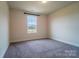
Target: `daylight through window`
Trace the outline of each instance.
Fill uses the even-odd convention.
[[[27,32],[30,33],[36,33],[37,31],[37,16],[31,15],[27,15]]]

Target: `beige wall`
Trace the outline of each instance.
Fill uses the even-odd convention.
[[[0,57],[3,57],[8,47],[9,43],[9,11],[8,6],[6,2],[0,2]]]
[[[75,2],[77,3],[74,3],[59,10],[55,12],[50,15],[49,16],[49,20],[48,18],[49,22],[49,34],[50,38],[64,42],[70,44],[77,46],[79,46],[79,2]]]
[[[11,14],[10,12],[11,17],[10,15],[11,19],[10,17],[10,33],[11,31],[10,36],[10,42],[15,42],[19,41],[30,40],[43,38],[47,38],[47,19],[45,15],[38,16],[37,19],[37,26],[38,24],[37,29],[38,32],[36,33],[30,33],[32,34],[27,33],[27,29],[26,25],[27,21],[26,23],[27,17],[26,13],[25,15],[23,11],[16,9],[12,9],[10,10]]]

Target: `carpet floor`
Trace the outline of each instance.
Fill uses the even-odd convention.
[[[15,43],[10,44],[10,45],[6,53],[5,54],[4,58],[78,58],[79,56],[79,47],[77,47],[67,44],[54,40],[48,39],[41,39],[41,40],[27,41],[23,42]]]

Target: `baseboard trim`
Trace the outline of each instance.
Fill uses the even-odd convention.
[[[0,57],[0,58],[4,58],[4,56],[7,50],[9,46],[9,43],[7,47],[7,48],[6,48]]]
[[[79,45],[73,44],[70,42],[59,40],[55,39],[51,39],[54,40],[67,44],[72,46],[79,47]]]
[[[18,43],[28,41],[40,40],[43,39],[50,39],[48,38],[40,38],[38,39],[34,39],[26,40],[20,41],[10,42],[10,44],[13,43]]]

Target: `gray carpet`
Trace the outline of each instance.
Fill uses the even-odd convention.
[[[46,39],[42,39],[40,40],[28,41],[16,43],[11,44],[8,49],[4,57],[5,58],[61,58],[59,57],[64,58],[73,58],[77,57],[75,58],[79,57],[79,48],[74,46],[63,43],[55,40]]]

